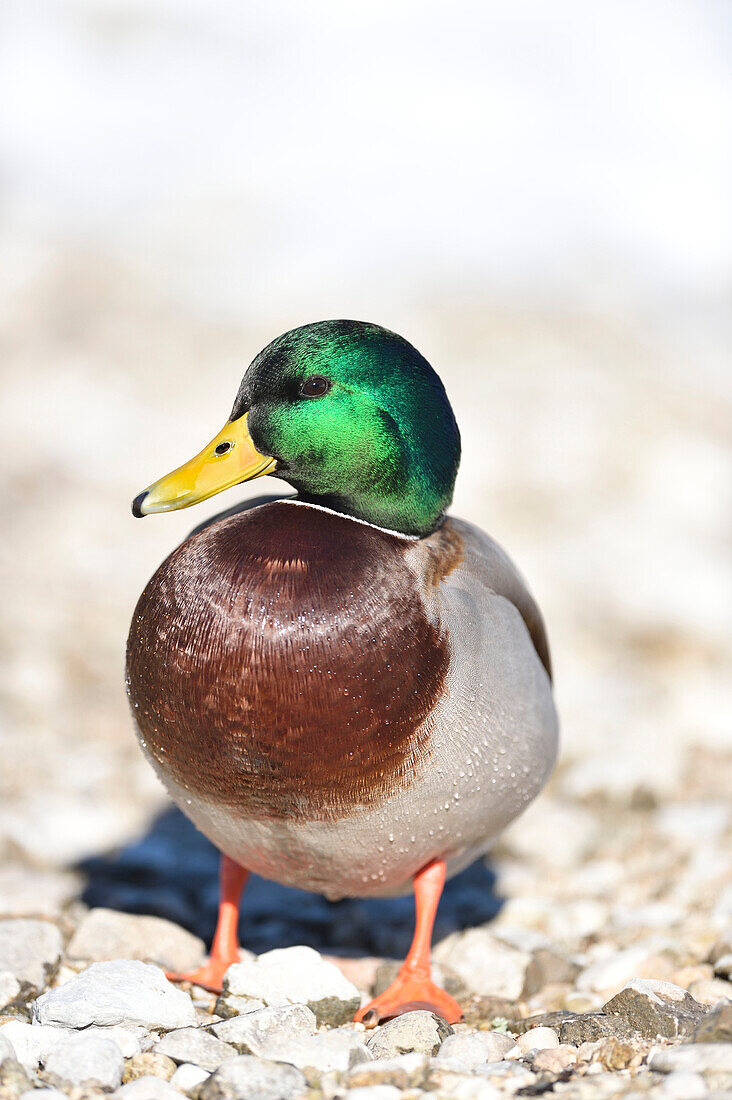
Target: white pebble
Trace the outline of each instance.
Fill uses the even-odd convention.
[[[118,1046],[112,1040],[90,1036],[82,1033],[66,1039],[53,1049],[46,1060],[45,1071],[50,1079],[74,1086],[93,1085],[103,1089],[114,1089],[120,1085],[124,1066],[124,1058]]]
[[[34,1002],[32,1012],[34,1023],[81,1028],[90,1026],[137,1025],[164,1030],[196,1025],[196,1010],[188,994],[174,987],[159,968],[139,961],[118,960],[95,963],[63,985],[44,994]]]
[[[518,1037],[516,1044],[524,1054],[531,1050],[542,1050],[555,1048],[559,1046],[559,1039],[555,1030],[548,1027],[536,1027],[529,1030],[522,1035]]]
[[[211,1075],[208,1072],[197,1066],[190,1063],[184,1063],[177,1068],[170,1080],[170,1084],[181,1091],[186,1092],[203,1082]]]

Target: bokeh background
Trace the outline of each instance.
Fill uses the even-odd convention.
[[[549,792],[517,826],[502,848],[569,868],[596,832],[615,827],[598,806],[636,814],[691,801],[697,835],[724,831],[732,773],[730,659],[730,193],[730,8],[727,0],[556,0],[529,0],[241,2],[237,0],[8,0],[0,36],[2,207],[0,282],[3,614],[0,637],[0,900],[28,888],[31,867],[47,898],[74,893],[78,861],[120,849],[148,831],[166,798],[137,749],[123,691],[124,644],[135,601],[159,561],[205,515],[280,484],[264,480],[185,513],[133,521],[129,501],[143,486],[199,449],[226,418],[241,375],[256,351],[286,328],[327,317],[367,318],[396,330],[415,343],[443,376],[463,432],[464,456],[453,511],[481,525],[506,546],[531,583],[549,622],[563,730],[562,760]]]

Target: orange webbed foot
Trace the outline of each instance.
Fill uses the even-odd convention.
[[[453,1024],[462,1019],[463,1013],[457,1001],[427,977],[420,977],[408,974],[400,975],[385,991],[370,1002],[355,1015],[355,1021],[364,1023],[366,1027],[374,1027],[405,1012],[423,1010],[432,1012],[444,1018],[448,1023]]]
[[[221,993],[223,989],[223,977],[230,966],[241,961],[238,953],[235,957],[211,958],[199,968],[194,971],[185,973],[171,972],[166,972],[166,978],[172,982],[189,982],[215,993]]]

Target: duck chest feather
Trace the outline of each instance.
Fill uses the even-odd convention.
[[[141,742],[163,779],[242,815],[262,819],[303,818],[330,821],[381,802],[411,783],[416,766],[430,755],[431,714],[445,694],[450,655],[449,636],[427,611],[422,589],[450,571],[458,553],[454,539],[439,537],[422,585],[409,563],[410,540],[317,508],[276,501],[216,522],[190,537],[167,558],[146,587],[134,614],[127,650],[128,691]]]

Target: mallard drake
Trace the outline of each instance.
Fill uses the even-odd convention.
[[[489,536],[465,521],[446,516],[461,455],[459,432],[442,383],[428,362],[404,338],[373,324],[340,320],[306,325],[278,337],[248,367],[225,426],[196,457],[144,490],[132,503],[137,517],[191,506],[229,487],[268,473],[289,483],[298,495],[234,509],[200,527],[163,562],[146,587],[134,613],[127,649],[127,686],[140,744],[175,802],[222,853],[219,921],[208,963],[184,978],[215,990],[238,955],[237,923],[240,894],[250,871],[330,898],[415,893],[416,921],[413,943],[396,981],[356,1016],[372,1024],[414,1007],[429,1007],[451,1022],[461,1018],[461,1006],[430,978],[430,947],[434,918],[445,879],[476,859],[541,790],[555,761],[558,737],[547,640],[540,611],[508,556]]]

